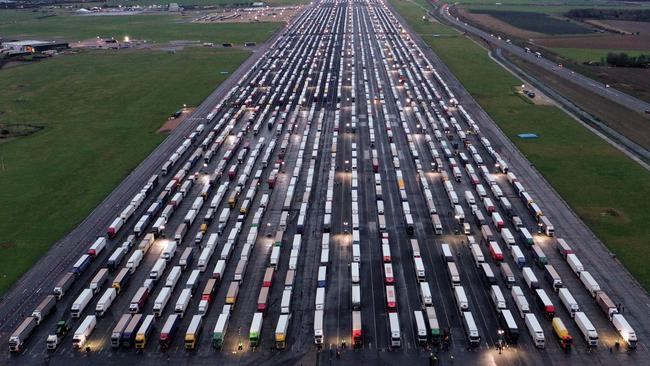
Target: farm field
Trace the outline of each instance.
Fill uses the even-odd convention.
[[[5,37],[82,40],[97,37],[113,37],[120,40],[127,35],[133,39],[146,40],[157,42],[166,42],[174,40],[191,40],[217,43],[230,42],[241,45],[245,42],[262,42],[282,27],[282,23],[269,23],[239,24],[234,23],[212,24],[204,24],[190,23],[192,17],[184,17],[177,15],[136,15],[114,16],[92,16],[58,15],[42,17],[48,13],[36,13],[29,11],[0,11],[0,20],[13,20],[0,22],[0,33]]]
[[[233,72],[251,53],[244,51],[188,48],[173,55],[153,50],[123,50],[119,52],[92,51],[70,56],[64,56],[38,63],[1,70],[0,85],[4,97],[0,99],[0,123],[27,123],[46,127],[41,131],[0,144],[4,167],[0,174],[0,201],[6,209],[0,210],[0,291],[1,294],[56,241],[80,222],[165,136],[155,133],[170,114],[183,104],[196,105],[227,76],[219,71]]]
[[[605,59],[608,53],[624,53],[635,57],[644,54],[643,51],[635,50],[609,49],[597,49],[575,48],[551,48],[550,50],[563,58],[580,63],[591,62],[601,62],[601,59]],[[650,55],[650,51],[645,53]]]
[[[542,13],[536,12],[510,11],[482,10],[472,10],[473,13],[486,14],[491,16],[499,20],[507,23],[517,28],[539,33],[551,35],[570,34],[580,34],[593,33],[593,30],[569,21],[562,20]]]
[[[598,49],[602,49],[606,50],[613,49],[640,50],[638,51],[650,50],[650,33],[643,35],[597,35],[581,36],[559,37],[550,37],[534,39],[534,43],[547,48],[575,48]]]
[[[646,289],[650,289],[650,269],[647,265],[650,255],[646,245],[650,239],[650,227],[644,223],[650,222],[650,202],[646,198],[650,191],[650,174],[622,153],[592,133],[556,107],[533,104],[516,94],[513,87],[521,82],[490,59],[484,50],[464,36],[439,38],[427,38],[427,42],[505,133],[529,159],[575,211],[605,244],[622,262]],[[516,139],[516,135],[523,132],[537,133],[541,138],[533,140]],[[409,22],[415,22],[416,18],[406,17]]]

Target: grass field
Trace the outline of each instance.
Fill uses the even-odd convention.
[[[497,5],[493,2],[480,0],[476,2],[461,2],[460,6],[470,10],[516,11],[541,13],[561,15],[572,9],[585,7],[592,8],[619,9],[646,9],[650,8],[650,3],[624,3],[622,2],[615,4],[610,3],[606,4],[599,4],[586,1],[566,2],[559,2],[549,1],[551,2],[523,1],[518,3],[512,2],[502,3],[502,5]]]
[[[572,22],[561,20],[539,12],[517,11],[480,10],[471,10],[475,13],[486,14],[518,28],[540,33],[551,35],[593,33],[593,30],[584,27]]]
[[[141,15],[119,16],[89,16],[59,15],[44,17],[47,13],[24,11],[0,11],[0,33],[4,37],[80,40],[98,37],[113,37],[120,39],[127,35],[133,39],[142,39],[158,42],[167,42],[173,40],[193,40],[216,43],[231,42],[237,44],[241,44],[245,42],[262,42],[270,36],[281,27],[282,23],[240,23],[206,24],[189,23],[192,18],[178,15]]]
[[[635,57],[641,54],[650,55],[650,52],[646,52],[635,50],[626,50],[604,49],[595,49],[573,48],[551,48],[551,51],[562,57],[581,63],[588,62],[600,62],[601,58],[606,59],[608,53],[624,53]]]
[[[76,226],[165,136],[155,133],[169,115],[183,104],[196,105],[229,75],[222,75],[219,71],[234,71],[250,53],[244,51],[189,48],[174,55],[159,51],[132,50],[116,52],[93,51],[71,56],[64,56],[31,65],[16,67],[0,71],[0,87],[3,96],[0,100],[0,123],[27,123],[45,126],[44,130],[27,137],[18,138],[0,145],[4,168],[0,173],[0,291],[1,294],[56,241]]]
[[[178,2],[181,7],[196,6],[233,6],[244,7],[249,6],[255,1],[237,0],[186,0]],[[108,0],[106,4],[113,5],[122,5],[131,6],[138,5],[142,6],[155,5],[166,5],[170,3],[168,2],[157,0]],[[269,6],[285,6],[309,3],[309,0],[268,0],[263,2]]]
[[[650,174],[623,154],[590,132],[556,107],[535,105],[515,94],[513,87],[521,82],[492,61],[483,50],[464,36],[425,39],[428,43],[506,134],[528,158],[610,250],[615,254],[646,289],[650,289],[650,251],[647,246],[650,241],[650,202],[647,198],[650,194]],[[516,135],[523,132],[533,132],[541,137],[535,140],[516,139]],[[408,17],[409,22],[416,22],[416,18]]]

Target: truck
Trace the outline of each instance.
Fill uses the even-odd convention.
[[[428,341],[428,337],[426,324],[424,318],[422,311],[416,310],[414,313],[417,337],[417,342],[422,346],[426,346]]]
[[[514,301],[517,306],[520,316],[523,320],[525,318],[525,314],[530,312],[530,307],[528,302],[520,286],[513,286],[511,292]]]
[[[474,262],[477,268],[480,267],[480,263],[482,263],[485,261],[484,256],[480,247],[478,244],[472,244],[471,247],[471,251]]]
[[[315,306],[316,310],[323,310],[325,305],[325,288],[319,287],[316,291]]]
[[[78,349],[82,349],[88,339],[94,330],[96,325],[96,315],[88,315],[83,321],[74,333],[72,341],[73,343],[73,348]]]
[[[537,289],[535,290],[537,301],[539,306],[542,310],[545,317],[551,321],[555,314],[555,308],[549,297],[543,289]]]
[[[519,269],[521,269],[525,266],[526,262],[524,255],[519,246],[513,244],[510,248],[512,257]]]
[[[167,241],[164,246],[161,252],[160,257],[161,258],[168,262],[172,259],[175,254],[177,249],[177,245],[178,245],[176,241]]]
[[[352,339],[353,347],[358,348],[362,346],[363,340],[362,328],[361,313],[359,310],[352,310]]]
[[[622,314],[613,314],[612,319],[612,323],[618,332],[621,338],[624,340],[628,347],[628,349],[637,349],[637,337],[635,332],[633,328],[629,324]]]
[[[591,272],[585,271],[581,271],[579,275],[581,281],[593,298],[595,298],[597,293],[601,291],[601,289],[599,285],[590,273]]]
[[[282,350],[286,348],[286,344],[287,334],[290,317],[290,315],[286,314],[281,314],[278,320],[275,331],[275,349]]]
[[[515,320],[509,309],[503,309],[498,312],[499,324],[500,328],[504,333],[504,338],[506,342],[513,345],[518,343],[519,335],[519,330]]]
[[[228,325],[230,314],[229,312],[223,311],[219,316],[216,323],[213,331],[212,340],[212,346],[216,349],[220,349],[222,348]]]
[[[433,306],[427,306],[425,309],[426,311],[429,328],[431,340],[434,345],[439,345],[442,334],[437,317],[436,311]]]
[[[321,347],[323,343],[324,337],[323,326],[323,322],[324,310],[316,310],[314,313],[314,327],[313,325],[314,333],[314,342],[317,346]]]
[[[545,272],[545,276],[549,281],[553,287],[554,291],[558,293],[559,289],[563,287],[563,283],[561,278],[553,266],[548,264],[544,266]]]
[[[229,286],[226,296],[226,300],[225,302],[226,304],[234,306],[237,300],[237,298],[239,290],[239,282],[237,281],[232,281]]]
[[[584,271],[584,267],[580,260],[578,258],[576,254],[572,253],[566,255],[566,260],[573,272],[578,276],[579,276],[580,272]]]
[[[570,246],[566,241],[565,239],[561,238],[557,238],[556,241],[556,247],[558,251],[562,256],[562,257],[566,259],[567,255],[570,254],[574,254],[573,250]]]
[[[263,313],[255,312],[250,326],[249,335],[250,347],[257,347],[261,339],[261,334],[263,318]]]
[[[503,252],[500,247],[496,241],[490,241],[488,244],[488,249],[491,256],[494,261],[498,263],[503,262],[504,258]]]
[[[182,267],[180,266],[174,266],[169,273],[165,281],[165,287],[170,287],[172,291],[173,290],[177,284],[181,276],[182,272]]]
[[[420,285],[420,290],[422,305],[426,307],[427,306],[431,306],[433,305],[432,300],[432,296],[429,284],[428,282],[421,282]]]
[[[116,270],[119,265],[127,252],[125,248],[121,247],[117,247],[114,251],[109,258],[107,262],[107,267],[111,270]]]
[[[318,287],[326,287],[327,273],[327,266],[319,266],[318,271]]]
[[[260,290],[257,301],[257,311],[260,312],[265,313],[267,307],[269,292],[269,287],[261,287]]]
[[[282,295],[281,302],[281,314],[290,314],[291,304],[292,289],[290,288],[285,288]]]
[[[186,332],[184,340],[184,348],[187,350],[194,350],[198,341],[203,323],[203,319],[202,315],[197,314],[192,317],[190,324]]]
[[[191,289],[186,288],[181,291],[181,293],[177,301],[174,308],[174,313],[179,314],[180,318],[183,318],[186,310],[192,297],[192,294]]]
[[[584,338],[587,343],[588,347],[597,346],[598,342],[598,334],[595,328],[584,312],[576,312],[574,318],[575,322],[582,334]]]
[[[552,325],[553,331],[558,340],[561,348],[566,352],[570,351],[573,343],[573,339],[569,332],[567,327],[566,327],[561,319],[555,316],[552,320]]]
[[[544,266],[548,264],[548,259],[541,248],[539,246],[535,245],[531,245],[531,248],[533,252],[533,257],[535,261],[538,266],[543,268]]]
[[[391,344],[392,347],[401,347],[401,333],[398,315],[396,312],[390,312],[389,315],[390,334]]]
[[[172,288],[166,286],[163,287],[154,301],[153,312],[156,317],[162,316],[162,314],[170,298],[171,298]]]
[[[350,264],[351,271],[351,275],[352,283],[355,284],[359,283],[360,279],[360,266],[358,262],[354,262]]]
[[[127,269],[128,267],[131,272],[133,274],[141,262],[143,258],[143,254],[141,251],[137,250],[132,253],[127,262],[126,267]]]
[[[70,272],[66,272],[61,278],[54,287],[53,292],[54,296],[59,300],[62,298],[75,280],[76,278],[74,274]]]
[[[130,314],[123,314],[120,319],[116,325],[113,329],[111,335],[111,347],[116,348],[120,347],[123,333],[126,328],[131,321],[132,315]]]
[[[498,312],[498,311],[503,309],[507,309],[505,298],[502,293],[500,287],[497,285],[492,285],[490,291],[491,298]]]
[[[469,309],[469,303],[465,292],[463,286],[455,286],[454,289],[454,293],[457,304],[457,306],[460,312],[461,312],[465,311]]]
[[[95,313],[97,317],[102,317],[105,313],[110,307],[117,296],[117,290],[112,287],[107,288],[96,304]]]
[[[580,308],[577,302],[572,295],[569,290],[565,288],[561,288],[559,291],[559,297],[561,301],[569,313],[572,318],[575,316],[575,313],[580,311]]]
[[[80,318],[81,314],[91,300],[93,296],[93,291],[88,288],[84,289],[73,303],[70,309],[71,311],[71,316],[74,318]]]
[[[91,256],[92,260],[93,259],[102,252],[106,245],[106,238],[104,237],[98,237],[91,245],[87,252],[87,254]]]
[[[545,338],[543,330],[537,319],[533,313],[525,313],[525,323],[534,344],[537,348],[541,349],[545,348]]]
[[[616,305],[609,297],[604,291],[599,291],[596,296],[596,301],[602,311],[606,314],[609,319],[611,319],[613,314],[618,313],[618,309]]]
[[[361,294],[360,285],[356,284],[355,283],[352,287],[351,295],[352,297],[352,309],[355,310],[360,310],[361,306]]]
[[[178,326],[180,322],[180,318],[179,315],[174,313],[169,315],[163,326],[159,336],[159,344],[161,349],[164,350],[168,349],[173,338],[177,330]]]
[[[448,273],[449,273],[451,283],[451,287],[460,286],[460,276],[455,262],[447,262]]]
[[[75,274],[76,276],[80,276],[88,267],[92,261],[92,257],[88,254],[84,254],[75,262],[72,268],[71,272]]]
[[[222,259],[220,259],[216,263],[211,276],[214,279],[218,282],[220,282],[223,277],[225,270],[226,265],[226,261]]]
[[[63,339],[70,331],[71,327],[67,319],[64,319],[57,322],[53,333],[48,335],[46,341],[47,349],[51,351],[56,349]]]
[[[534,243],[534,239],[530,232],[527,228],[523,227],[518,228],[520,234],[520,238],[522,242],[528,245],[533,245]]]
[[[537,278],[533,271],[532,271],[531,267],[524,267],[522,270],[523,277],[528,287],[532,289],[535,289],[539,287],[539,283]]]
[[[129,307],[129,312],[133,314],[141,312],[149,296],[150,289],[148,287],[142,286],[136,292],[132,298]]]
[[[108,278],[108,268],[101,268],[92,279],[90,283],[89,287],[95,294],[99,292],[101,288]]]
[[[133,342],[137,331],[144,318],[142,314],[134,314],[123,331],[121,335],[121,343],[122,347],[129,348]]]
[[[499,233],[505,226],[505,223],[501,216],[498,212],[493,212],[492,215],[492,219],[493,223]]]
[[[179,261],[179,265],[183,271],[186,270],[189,265],[191,265],[193,257],[194,249],[193,247],[188,247],[184,249],[183,253],[182,253]]]
[[[516,279],[513,272],[508,263],[501,263],[500,268],[502,277],[508,288],[512,288],[512,286],[516,283]]]
[[[470,311],[462,311],[461,313],[462,317],[463,325],[467,339],[469,343],[470,347],[478,347],[480,344],[480,336],[479,331],[473,316]]]
[[[47,315],[48,316],[56,306],[56,299],[54,295],[47,295],[39,304],[34,310],[31,315],[36,319],[36,324],[39,325]]]
[[[12,334],[9,338],[9,351],[16,353],[20,352],[22,346],[26,340],[31,334],[37,324],[36,317],[30,316],[25,318]]]
[[[166,267],[166,261],[164,258],[160,258],[158,259],[157,259],[149,274],[149,278],[154,279],[152,280],[157,281],[162,275]]]
[[[153,329],[154,323],[154,315],[147,315],[144,319],[137,332],[135,338],[135,349],[144,349],[146,345],[148,339]]]
[[[515,245],[516,243],[514,236],[508,228],[503,228],[501,231],[501,235],[503,240],[508,246]]]
[[[112,284],[112,287],[116,289],[118,294],[120,293],[123,288],[127,285],[131,277],[131,271],[128,267],[123,267],[118,273],[115,277]]]

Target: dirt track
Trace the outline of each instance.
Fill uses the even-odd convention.
[[[533,42],[545,47],[574,48],[607,49],[643,50],[650,50],[650,33],[646,35],[596,35],[584,36],[562,37],[557,37],[535,38]]]

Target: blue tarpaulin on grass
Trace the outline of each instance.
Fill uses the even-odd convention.
[[[537,135],[533,133],[524,133],[522,134],[518,134],[518,137],[524,139],[533,139],[538,138],[538,135]]]

